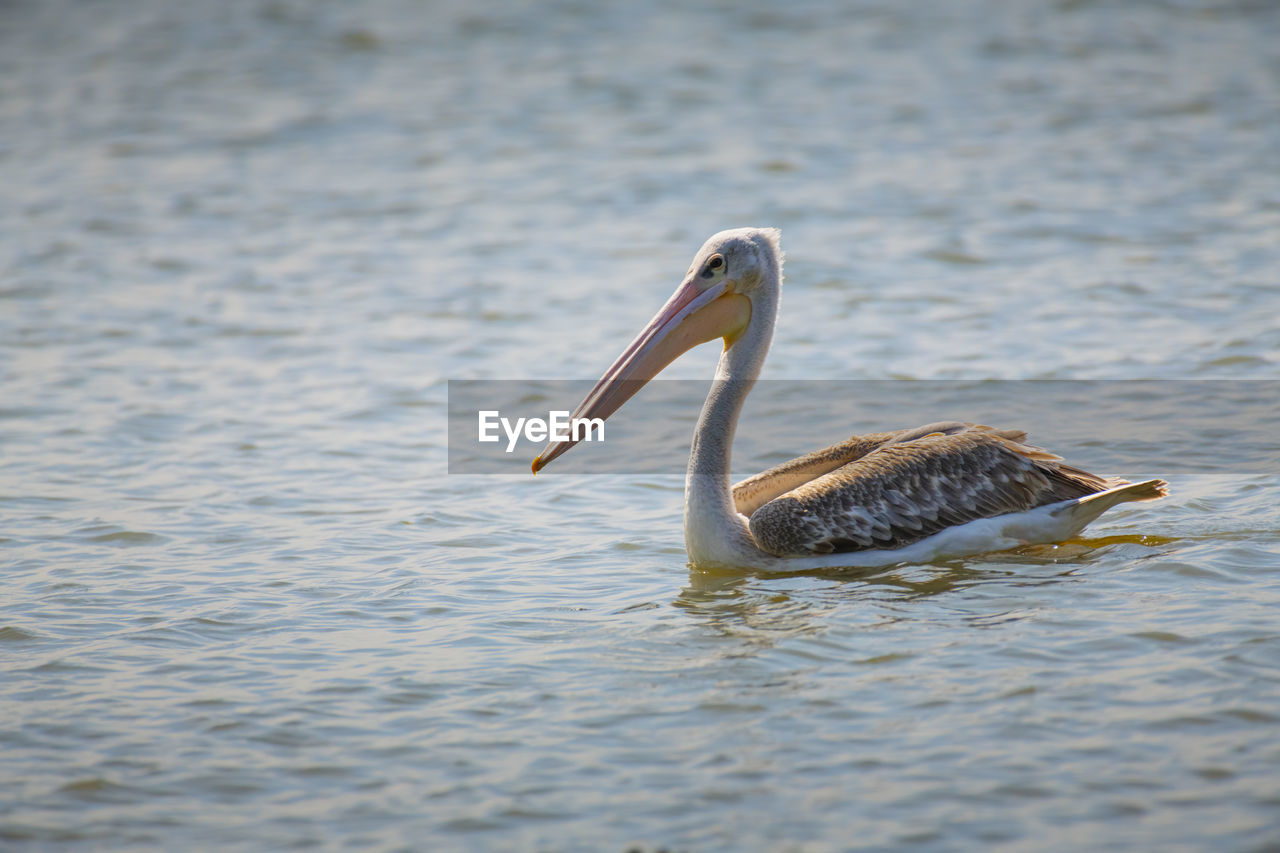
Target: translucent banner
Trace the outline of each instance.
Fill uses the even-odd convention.
[[[734,443],[734,477],[742,477],[856,434],[880,432],[953,419],[1027,431],[1030,441],[1089,471],[1135,479],[1190,473],[1280,474],[1280,380],[991,380],[985,381],[763,380],[756,383],[743,408]],[[603,423],[571,423],[570,414],[589,392],[592,381],[452,380],[448,383],[448,473],[530,475],[530,464],[552,435],[572,435],[576,427],[581,442],[547,466],[542,476],[597,474],[683,474],[696,421],[711,380],[654,380]]]

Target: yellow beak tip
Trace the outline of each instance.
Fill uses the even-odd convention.
[[[531,470],[535,477],[544,464],[540,455],[532,461]]]

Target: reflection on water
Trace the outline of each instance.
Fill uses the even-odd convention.
[[[1016,396],[1004,410],[1051,448],[1056,438],[1114,461],[1129,446],[1180,469],[1170,500],[1112,511],[1082,541],[934,564],[862,571],[731,575],[688,571],[680,532],[682,463],[698,406],[626,410],[660,431],[674,461],[635,475],[461,476],[447,473],[446,379],[529,379],[524,404],[551,406],[544,381],[596,377],[662,301],[708,234],[744,224],[782,227],[788,273],[767,379],[823,380],[1226,379],[1250,410],[1275,406],[1242,380],[1277,379],[1280,200],[1280,7],[1265,3],[896,2],[708,4],[242,0],[232,3],[45,0],[4,4],[0,22],[0,630],[0,849],[50,849],[813,850],[871,848],[1263,849],[1279,837],[1275,735],[1280,696],[1280,494],[1269,416],[1225,434],[1205,397],[1119,400],[1140,413],[1138,435],[1111,436],[1094,428],[1108,397],[1079,394],[1054,418]],[[803,452],[855,430],[909,427],[862,390],[831,406],[802,382],[742,421],[738,464]],[[706,386],[717,354],[707,346],[663,374]]]
[[[674,606],[687,613],[699,623],[720,634],[756,644],[771,644],[796,636],[811,635],[821,631],[826,617],[830,616],[832,610],[807,597],[797,599],[784,590],[762,590],[752,587],[744,576],[714,576],[695,570],[690,570],[690,583],[673,602]]]
[[[886,614],[883,623],[932,618],[932,612],[911,604],[971,588],[977,584],[1004,583],[1016,586],[1052,584],[1070,579],[1079,569],[1079,558],[1087,554],[1089,543],[1078,542],[1068,567],[1060,567],[1047,548],[1027,549],[982,557],[975,567],[962,560],[938,561],[932,564],[877,568],[818,569],[799,572],[752,572],[748,574],[722,569],[689,569],[689,583],[672,603],[677,608],[726,636],[769,644],[800,636],[820,636],[833,618],[846,618],[848,609],[870,606]],[[984,613],[975,619],[991,622],[1020,618],[1014,611]],[[1142,537],[1110,537],[1116,540],[1132,541]]]

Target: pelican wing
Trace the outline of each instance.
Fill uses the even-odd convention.
[[[931,433],[953,434],[975,426],[964,422],[951,421],[935,423],[912,429],[852,436],[841,442],[780,464],[736,484],[731,488],[737,512],[749,517],[759,508],[773,499],[860,458],[886,444],[913,441]],[[1008,430],[1006,437],[1025,440],[1025,433]]]
[[[925,538],[951,526],[1092,494],[1125,482],[1102,478],[1062,464],[1060,457],[1025,443],[1025,433],[955,422],[902,431],[846,463],[764,503],[750,515],[749,528],[758,548],[776,556],[786,556],[897,548]]]

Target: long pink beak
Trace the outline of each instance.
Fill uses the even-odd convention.
[[[694,346],[721,337],[730,345],[745,328],[751,317],[751,304],[748,298],[732,290],[734,282],[723,280],[702,291],[691,277],[684,282],[644,329],[615,361],[573,413],[572,418],[608,418],[664,368]],[[578,440],[550,441],[531,466],[534,474],[576,444]]]

